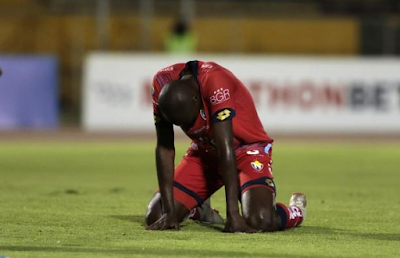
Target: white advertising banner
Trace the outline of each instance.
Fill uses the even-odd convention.
[[[151,54],[133,54],[93,53],[86,59],[83,92],[83,125],[86,130],[119,130],[145,132],[153,129],[152,107],[150,90],[152,77],[160,69],[174,63],[192,60],[213,61],[229,69],[248,87],[255,101],[260,118],[268,132],[297,133],[400,133],[400,59],[374,58],[290,57],[201,55],[192,57]]]

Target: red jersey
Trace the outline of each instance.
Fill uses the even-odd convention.
[[[158,71],[154,77],[153,82],[152,94],[154,115],[156,124],[163,118],[158,106],[158,100],[159,94],[164,85],[173,80],[177,80],[181,78],[185,72],[189,70],[193,76],[197,79],[200,89],[203,105],[194,125],[189,129],[183,131],[193,140],[192,149],[214,149],[214,143],[212,129],[214,123],[225,121],[231,119],[233,126],[234,145],[235,149],[241,146],[259,142],[271,142],[273,141],[264,130],[261,122],[259,118],[252,98],[250,93],[240,80],[235,77],[230,71],[219,65],[212,62],[193,61],[186,63],[178,63]]]

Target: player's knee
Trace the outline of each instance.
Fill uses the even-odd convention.
[[[161,197],[160,193],[156,193],[151,200],[148,205],[145,217],[145,221],[146,225],[150,225],[157,221],[162,215],[162,208],[161,201]]]
[[[246,219],[248,225],[253,228],[260,231],[267,231],[265,232],[273,231],[273,223],[271,219],[267,218],[262,218],[261,216],[255,215],[253,215],[249,217]]]
[[[279,227],[279,226],[275,217],[271,212],[260,212],[258,213],[249,214],[249,215],[246,219],[247,224],[251,227],[257,230],[259,230],[263,232],[270,232],[277,231]]]

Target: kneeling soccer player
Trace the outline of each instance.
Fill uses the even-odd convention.
[[[161,70],[154,76],[152,93],[155,123],[157,133],[156,162],[159,190],[149,204],[146,216],[147,229],[152,230],[179,229],[179,224],[192,213],[210,206],[202,204],[216,191],[225,184],[227,215],[224,232],[238,232],[277,231],[295,227],[301,224],[305,216],[306,200],[304,195],[299,193],[293,194],[288,207],[275,201],[275,186],[271,169],[272,140],[263,129],[250,93],[242,83],[228,70],[213,62],[189,61],[191,62],[175,64]],[[173,124],[178,125],[192,139],[192,143],[180,164],[174,169],[175,152]],[[239,212],[238,196],[242,205],[242,217]]]

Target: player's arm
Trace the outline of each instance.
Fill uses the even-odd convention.
[[[175,229],[179,229],[179,223],[174,209],[173,188],[174,166],[175,153],[173,125],[164,120],[156,122],[157,141],[156,150],[155,148],[156,162],[157,174],[159,186],[163,207],[163,216],[153,224],[147,227],[147,229],[154,230]]]
[[[236,158],[233,143],[233,137],[232,120],[228,119],[224,121],[215,122],[213,125],[213,131],[215,143],[217,149],[220,168],[225,186],[227,209],[227,219],[224,231],[227,232],[245,232],[252,233],[256,231],[249,227],[239,213],[238,199],[239,193],[239,186],[238,175],[236,167]]]

